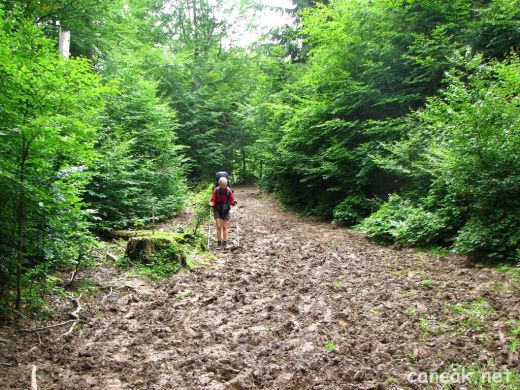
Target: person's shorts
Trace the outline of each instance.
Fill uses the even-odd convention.
[[[222,217],[217,207],[215,207],[213,212],[214,214],[214,218],[217,219],[222,219],[229,220],[230,218],[230,213],[228,213],[226,217]]]

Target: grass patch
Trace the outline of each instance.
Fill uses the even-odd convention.
[[[324,345],[325,349],[326,349],[331,352],[332,352],[336,351],[338,347],[336,343],[330,341],[326,341]]]
[[[514,264],[502,264],[497,267],[499,271],[503,272],[507,274],[511,277],[511,282],[514,284],[520,284],[520,264],[512,265]]]
[[[426,278],[421,281],[421,285],[426,288],[429,289],[433,288],[433,283],[431,279],[427,278]]]
[[[103,286],[96,282],[90,279],[82,279],[80,283],[76,292],[78,296],[81,292],[84,295],[91,295],[97,292],[102,289],[103,289]]]
[[[406,298],[411,297],[416,295],[416,291],[414,290],[406,290],[400,293],[400,295],[404,298]]]
[[[424,270],[420,269],[416,269],[418,270],[413,270],[407,271],[407,277],[408,279],[412,279],[416,276],[421,274],[424,273]]]
[[[468,366],[460,366],[446,372],[448,379],[440,384],[446,389],[451,389],[455,385],[470,385],[471,390],[515,390],[520,388],[520,376],[517,372],[503,368],[499,368],[491,366],[482,366],[478,364],[473,364]]]
[[[337,281],[336,280],[333,284],[333,288],[337,290],[342,289],[342,287],[343,287],[341,282]]]
[[[192,291],[188,290],[186,291],[181,291],[175,294],[174,298],[176,299],[174,300],[180,301],[191,296],[192,295]]]
[[[410,306],[406,308],[405,312],[409,315],[414,315],[417,311],[416,307],[412,306]]]
[[[374,307],[370,309],[371,313],[375,315],[380,315],[383,311],[383,309],[379,307]]]
[[[430,336],[433,330],[433,328],[430,322],[427,318],[423,317],[419,317],[419,324],[422,331],[421,338],[423,340],[427,340]]]
[[[430,260],[427,254],[425,253],[418,253],[415,258],[418,263],[422,265],[426,265],[426,264],[430,263]]]
[[[518,350],[520,346],[520,320],[511,320],[507,323],[509,327],[509,333],[511,337],[511,340],[508,346],[508,348],[512,353],[516,353]]]
[[[465,328],[469,328],[477,330],[481,328],[484,324],[487,316],[495,313],[495,310],[493,308],[485,299],[481,298],[481,299],[476,300],[463,304],[450,305],[451,310],[455,312],[464,316],[463,322],[462,322]]]

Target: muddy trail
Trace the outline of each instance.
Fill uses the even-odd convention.
[[[303,218],[282,210],[252,187],[236,189],[240,207],[230,227],[238,220],[241,228],[240,249],[216,253],[217,258],[208,264],[155,283],[131,276],[107,263],[90,276],[104,288],[83,300],[81,312],[82,325],[69,335],[60,338],[68,326],[27,333],[16,332],[11,328],[0,328],[0,389],[31,389],[31,366],[37,366],[38,389],[355,389],[436,388],[436,384],[417,383],[417,372],[439,372],[472,367],[483,370],[519,372],[518,349],[510,347],[513,341],[511,328],[520,318],[520,295],[517,281],[501,271],[472,264],[461,257],[431,255],[411,250],[398,250],[369,243],[361,234]],[[63,320],[73,306],[63,308]],[[450,388],[474,388],[466,383]]]

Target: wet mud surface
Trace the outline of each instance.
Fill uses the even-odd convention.
[[[360,234],[296,216],[282,210],[252,187],[235,189],[240,207],[232,217],[230,239],[236,240],[236,221],[240,228],[240,248],[218,254],[209,264],[155,283],[128,275],[107,263],[92,276],[104,289],[84,299],[80,316],[83,322],[72,334],[59,338],[69,326],[28,333],[19,333],[8,327],[0,328],[0,389],[30,389],[31,365],[37,365],[38,389],[353,389],[436,388],[434,384],[414,383],[414,372],[444,372],[454,367],[478,366],[492,370],[506,369],[519,372],[518,350],[510,347],[512,340],[511,329],[520,316],[520,297],[518,285],[509,274],[469,263],[462,257],[440,256],[378,246],[369,242]],[[63,321],[74,308],[70,302],[63,310]]]

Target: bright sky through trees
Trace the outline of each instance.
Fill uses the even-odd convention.
[[[231,25],[231,32],[228,44],[234,46],[246,47],[257,41],[260,36],[275,28],[294,24],[294,16],[287,12],[295,8],[291,0],[258,0],[256,3],[261,6],[261,10],[253,4],[249,4],[246,8],[241,10],[238,0],[224,0],[229,4],[225,8],[231,12],[226,12],[225,18]]]

